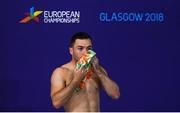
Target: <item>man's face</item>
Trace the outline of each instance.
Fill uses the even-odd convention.
[[[74,44],[72,48],[70,48],[70,52],[75,61],[78,61],[82,55],[86,54],[88,50],[92,49],[92,44],[90,39],[76,39]]]

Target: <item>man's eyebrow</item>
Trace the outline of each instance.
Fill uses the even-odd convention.
[[[76,46],[79,47],[85,47],[83,46]]]
[[[80,46],[80,45],[76,47],[86,47],[87,46],[84,46]],[[87,47],[88,48],[93,46],[88,46]]]

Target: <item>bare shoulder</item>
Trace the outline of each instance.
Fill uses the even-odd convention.
[[[55,69],[54,70],[52,73],[51,78],[51,96],[52,96],[58,91],[63,89],[66,85],[66,80],[68,79],[66,79],[68,74],[68,70],[64,65],[60,67],[58,67]]]
[[[56,68],[53,72],[51,77],[51,81],[53,79],[59,80],[58,79],[66,80],[66,77],[72,73],[72,70],[68,67],[70,67],[68,62],[67,64],[65,64],[61,66]]]
[[[66,75],[69,74],[69,70],[66,66],[66,65],[67,64],[63,65],[59,67],[58,67],[55,69],[54,70],[52,74],[51,79],[58,79],[56,80],[60,79],[64,79],[65,80]]]

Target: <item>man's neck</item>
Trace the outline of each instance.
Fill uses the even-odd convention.
[[[70,62],[70,64],[73,65],[71,66],[75,68],[77,61],[76,62],[73,58]]]

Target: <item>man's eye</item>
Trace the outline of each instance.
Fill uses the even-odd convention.
[[[83,50],[83,48],[78,48],[79,50]]]
[[[92,48],[88,48],[88,50],[92,50]]]

